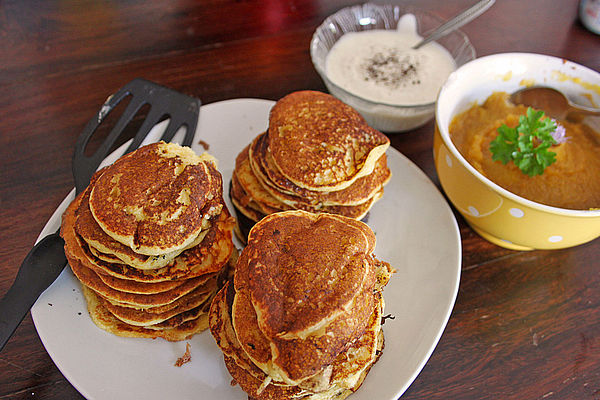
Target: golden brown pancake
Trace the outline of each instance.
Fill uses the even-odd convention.
[[[117,335],[139,337],[162,337],[168,340],[183,340],[207,327],[208,319],[207,315],[212,298],[225,281],[232,278],[231,264],[237,260],[237,253],[231,238],[234,221],[224,205],[221,186],[221,178],[210,156],[196,156],[191,149],[163,143],[157,143],[137,150],[94,174],[86,191],[75,198],[65,211],[61,225],[61,235],[65,241],[65,254],[75,276],[81,282],[92,321],[101,328]]]
[[[365,281],[365,257],[374,250],[375,238],[371,230],[361,222],[331,214],[313,214],[302,211],[288,211],[267,216],[252,228],[246,248],[236,267],[235,283],[236,291],[247,290],[251,293],[261,329],[270,338],[317,328],[324,316],[339,312],[351,302]],[[240,262],[247,256],[249,263]],[[322,291],[323,286],[331,289]]]
[[[289,94],[277,102],[271,111],[267,131],[259,135],[245,148],[237,156],[230,186],[230,197],[238,215],[236,234],[242,242],[246,242],[248,232],[253,223],[272,213],[296,209],[316,213],[332,213],[359,220],[366,219],[370,208],[383,196],[383,188],[391,179],[391,172],[387,165],[386,150],[389,146],[389,139],[381,133],[369,127],[361,116],[353,109],[327,94],[311,91],[302,91]]]
[[[83,244],[75,231],[76,211],[79,207],[84,196],[83,192],[68,206],[63,216],[63,221],[61,227],[61,235],[65,241],[65,253],[69,256],[78,260],[86,267],[98,273],[129,281],[135,281],[145,283],[152,283],[185,279],[200,276],[218,271],[224,266],[234,250],[231,235],[232,226],[234,222],[227,212],[223,211],[207,233],[204,240],[197,246],[184,252],[180,255],[181,259],[157,270],[140,270],[124,264],[111,263],[95,258]]]
[[[391,172],[387,166],[387,158],[384,153],[377,161],[372,173],[358,179],[345,189],[333,191],[315,191],[299,187],[282,175],[275,166],[267,146],[267,138],[265,132],[253,140],[247,151],[247,158],[254,174],[266,191],[279,200],[294,208],[303,209],[301,205],[310,206],[347,206],[358,205],[366,202],[375,196],[391,178]]]
[[[316,214],[295,210],[268,215],[256,224],[249,233],[248,243],[237,260],[234,279],[225,285],[213,299],[209,313],[210,330],[224,356],[225,364],[234,379],[251,399],[263,400],[278,399],[328,400],[345,398],[359,388],[373,364],[377,361],[383,348],[383,335],[381,324],[384,304],[382,292],[392,273],[390,265],[373,257],[376,236],[368,226],[353,219],[331,214]]]
[[[104,284],[113,289],[120,291],[124,291],[132,293],[147,294],[159,293],[171,290],[183,284],[185,280],[166,281],[156,282],[151,282],[147,283],[118,278],[107,274],[97,273],[98,276]]]
[[[375,244],[374,234],[366,225],[355,220],[331,214],[313,214],[302,211],[288,211],[267,216],[251,230],[247,245],[238,260],[234,279],[235,293],[231,311],[232,323],[241,347],[253,364],[274,380],[290,385],[298,385],[320,373],[365,332],[381,284],[386,283],[388,278],[377,276],[389,272],[386,264],[375,261],[371,255]]]
[[[157,330],[131,325],[119,320],[103,306],[103,300],[90,289],[83,285],[82,290],[87,303],[89,313],[94,323],[102,329],[119,336],[130,337],[155,338],[161,337],[169,341],[175,341],[186,340],[195,334],[204,330],[208,327],[208,314],[202,314],[196,319],[187,321],[176,327],[169,329]]]
[[[347,349],[351,343],[363,335],[366,328],[369,317],[373,311],[373,297],[364,292],[360,295],[354,308],[355,313],[350,312],[333,321],[319,335],[310,335],[303,339],[291,339],[267,338],[259,328],[252,304],[247,296],[242,292],[236,292],[232,313],[233,325],[242,347],[254,364],[270,376],[279,381],[294,385],[299,383],[317,374],[334,361],[339,354]]]
[[[272,213],[294,209],[299,209],[315,213],[319,212],[336,214],[360,220],[366,215],[374,203],[381,198],[383,192],[382,188],[370,198],[361,203],[355,205],[343,206],[315,204],[300,201],[294,202],[288,197],[289,204],[282,201],[267,190],[258,181],[252,170],[248,166],[247,160],[237,165],[232,178],[231,193],[231,198],[234,205],[247,217],[256,222],[264,216]]]
[[[292,207],[286,205],[266,191],[263,186],[256,178],[250,166],[248,155],[248,147],[246,147],[236,158],[234,173],[236,185],[239,184],[244,192],[249,194],[251,199],[257,203],[262,208],[258,210],[265,214],[292,209]]]
[[[363,335],[344,351],[337,356],[332,364],[314,377],[304,381],[297,386],[291,386],[274,380],[255,366],[242,349],[242,345],[232,324],[231,312],[233,292],[231,285],[226,285],[216,296],[212,303],[209,315],[210,329],[218,345],[223,352],[226,366],[237,383],[248,393],[249,397],[263,400],[268,399],[292,399],[298,397],[309,399],[320,399],[343,398],[359,388],[372,365],[377,361],[383,348],[383,335],[381,329],[381,318],[383,302],[380,294],[369,320],[368,326]]]
[[[140,308],[165,305],[173,302],[207,282],[202,276],[186,280],[180,285],[168,291],[150,294],[144,294],[132,293],[116,290],[106,285],[93,270],[86,267],[77,259],[67,256],[67,259],[72,270],[75,275],[82,284],[89,287],[104,297],[120,303],[129,304]]]
[[[214,294],[215,284],[210,286],[200,288],[177,300],[177,304],[170,309],[162,312],[152,312],[152,308],[146,309],[139,309],[112,304],[109,300],[104,303],[105,307],[116,317],[124,322],[132,325],[143,326],[153,325],[161,323],[187,311],[198,308],[204,304]]]
[[[92,215],[103,231],[116,240],[132,248],[135,252],[147,255],[162,255],[185,247],[193,242],[202,229],[202,223],[208,217],[216,215],[219,211],[202,212],[212,199],[221,195],[221,177],[213,165],[214,161],[209,155],[197,156],[191,149],[170,143],[159,142],[145,146],[120,158],[98,177],[90,193],[89,205]]]
[[[389,139],[382,133],[368,126],[360,114],[352,108],[330,95],[313,91],[300,91],[289,94],[278,101],[270,111],[268,133],[268,147],[275,165],[284,176],[295,184],[303,188],[319,191],[341,190],[351,185],[355,180],[372,172],[376,162],[389,146]]]
[[[91,248],[92,253],[105,261],[111,262],[124,263],[139,269],[157,269],[165,266],[171,262],[175,257],[188,248],[198,245],[203,239],[207,229],[210,227],[210,221],[206,220],[202,231],[192,243],[186,247],[164,254],[157,256],[150,256],[137,253],[129,247],[115,240],[103,231],[94,218],[89,207],[89,190],[86,190],[85,194],[80,206],[76,212],[77,216],[75,228],[78,235],[82,237]]]

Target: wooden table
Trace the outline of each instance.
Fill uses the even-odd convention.
[[[239,97],[277,99],[292,91],[303,89],[326,90],[310,61],[309,42],[314,29],[327,15],[354,1],[280,0],[178,0],[130,0],[107,2],[8,0],[0,3],[0,244],[0,296],[9,288],[20,264],[53,211],[72,188],[71,158],[74,142],[87,121],[109,95],[134,77],[143,77],[201,98],[204,104]],[[457,302],[441,340],[422,372],[402,398],[411,399],[600,399],[600,240],[567,250],[520,252],[506,250],[482,240],[457,213],[463,248],[462,276]],[[584,29],[577,20],[577,0],[499,0],[487,13],[463,28],[480,56],[507,51],[535,52],[559,56],[600,71],[600,37]],[[40,342],[29,315],[0,354],[0,399],[76,399],[81,397],[57,369]],[[392,145],[411,159],[439,186],[432,159],[433,122],[413,132],[392,136]],[[422,4],[441,17],[450,17],[475,0],[422,0]]]

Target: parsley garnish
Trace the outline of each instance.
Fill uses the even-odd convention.
[[[543,118],[545,114],[543,111],[537,111],[529,107],[525,115],[520,116],[519,123],[516,128],[510,128],[504,124],[498,128],[498,135],[490,144],[490,149],[493,161],[501,161],[504,165],[511,161],[524,173],[530,176],[541,175],[547,167],[556,161],[556,153],[548,150],[552,145],[559,144],[551,134],[558,129],[556,122],[550,118]]]

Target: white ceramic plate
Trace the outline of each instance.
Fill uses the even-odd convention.
[[[353,400],[392,400],[401,395],[416,377],[433,351],[449,318],[458,290],[461,260],[461,243],[456,221],[446,201],[423,172],[392,147],[388,152],[388,162],[393,174],[383,197],[372,209],[368,222],[377,235],[376,257],[391,263],[397,271],[385,290],[386,313],[396,317],[385,322],[385,350],[360,389],[352,396]],[[31,310],[36,329],[48,353],[64,375],[87,399],[221,399],[247,399],[240,387],[231,386],[231,378],[224,366],[221,354],[208,330],[190,339],[192,362],[176,368],[173,363],[185,352],[186,342],[171,343],[163,340],[120,338],[97,328],[89,318],[80,287],[70,270],[66,268],[54,284],[43,293]],[[269,111],[274,102],[254,99],[236,99],[203,106],[193,147],[198,153],[203,151],[200,140],[209,144],[209,152],[218,159],[224,182],[228,183],[232,173],[235,157],[244,146],[267,127]],[[44,228],[41,237],[59,228],[61,214],[74,196],[73,191],[62,203]],[[155,127],[152,138],[156,140],[163,125]],[[116,153],[108,161],[116,159]]]

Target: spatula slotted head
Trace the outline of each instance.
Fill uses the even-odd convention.
[[[91,177],[117,140],[142,107],[148,106],[149,110],[139,129],[125,152],[125,154],[139,147],[152,128],[159,122],[168,118],[170,122],[159,140],[171,141],[176,132],[183,126],[186,130],[182,145],[187,146],[191,145],[196,128],[201,104],[200,100],[138,77],[130,82],[113,95],[109,97],[97,114],[87,124],[76,143],[72,166],[77,194],[83,191],[89,183]],[[126,98],[130,98],[127,106],[95,153],[90,156],[85,155],[85,149],[93,134],[111,111]]]

